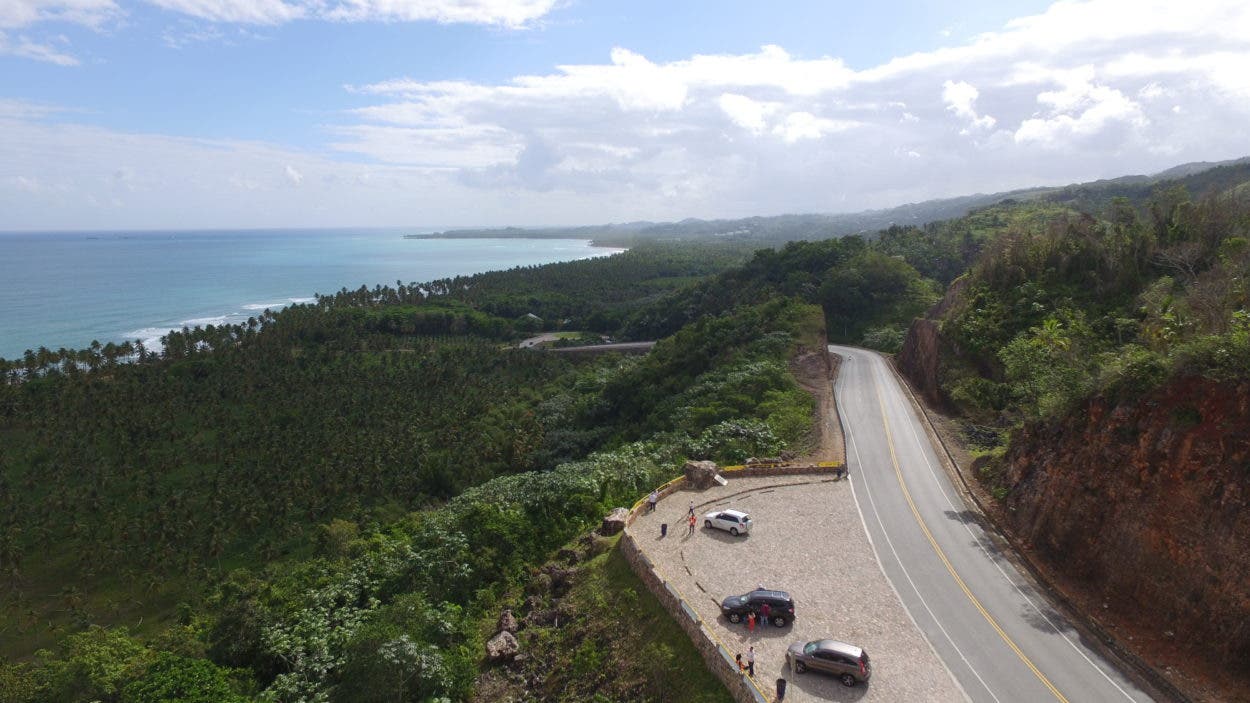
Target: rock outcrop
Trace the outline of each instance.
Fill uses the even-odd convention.
[[[510,608],[505,608],[501,613],[497,623],[497,630],[505,632],[509,632],[515,634],[518,630],[518,624],[514,614]]]
[[[940,336],[938,322],[927,318],[918,318],[913,321],[906,334],[902,347],[895,357],[898,368],[911,382],[930,405],[941,407],[946,405],[938,383]]]
[[[608,536],[617,534],[624,530],[629,513],[628,509],[619,507],[612,510],[607,516],[603,518],[600,529],[600,534]]]
[[[519,651],[519,642],[511,632],[501,631],[489,640],[486,644],[486,651],[487,659],[494,664],[512,660]]]
[[[710,461],[687,461],[684,466],[684,474],[689,486],[700,490],[708,488],[716,484],[715,478],[718,472],[717,463]]]
[[[1004,477],[1010,490],[1003,511],[1009,528],[1030,546],[1037,558],[1084,594],[1086,602],[1106,604],[1098,617],[1138,624],[1168,637],[1178,647],[1195,646],[1207,660],[1250,676],[1250,462],[1250,381],[1232,385],[1192,378],[1178,380],[1124,406],[1096,399],[1062,422],[1026,428],[1013,442]]]
[[[959,304],[966,285],[966,277],[952,282],[943,298],[927,311],[925,317],[914,320],[907,332],[900,350],[895,358],[899,369],[921,393],[929,404],[939,407],[950,407],[947,399],[941,390],[939,379],[943,353],[954,353],[952,349],[946,349],[940,332],[940,321],[947,312]]]

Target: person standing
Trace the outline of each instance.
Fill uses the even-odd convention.
[[[693,513],[691,513],[688,518],[688,523],[689,527],[688,531],[688,535],[692,535],[695,531],[696,519]]]
[[[658,501],[658,491],[653,490],[648,497],[648,513],[654,512]]]
[[[766,625],[769,624],[771,617],[771,607],[769,603],[766,602],[761,605],[761,611],[762,625]]]
[[[755,628],[756,622],[756,616],[754,611],[749,611],[747,618],[747,624],[749,632],[753,632]]]
[[[748,675],[753,678],[754,676],[754,668],[755,658],[754,649],[752,645],[748,650],[747,657],[747,667]]]
[[[737,666],[740,673],[744,670],[745,666],[743,662],[742,654],[740,652],[736,655],[735,659]]]
[[[691,500],[689,503],[688,511],[688,515],[692,518],[694,517],[695,513],[693,501]]]

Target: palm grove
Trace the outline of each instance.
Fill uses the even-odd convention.
[[[784,243],[740,238],[642,244],[613,257],[416,284],[344,290],[236,325],[170,333],[160,352],[122,344],[30,353],[0,365],[0,570],[5,575],[0,613],[0,701],[416,700],[468,698],[479,674],[485,625],[533,569],[615,506],[630,503],[673,475],[686,457],[733,461],[805,446],[815,406],[790,373],[789,359],[830,339],[896,352],[911,321],[949,292],[941,333],[960,352],[943,358],[942,392],[967,420],[971,438],[998,454],[1022,425],[1060,416],[1091,395],[1141,393],[1180,373],[1239,379],[1250,375],[1249,196],[1244,169],[1226,168],[1169,184],[1064,190],[920,227],[895,227],[867,236]],[[513,342],[536,325],[527,313],[569,328],[660,342],[648,356],[575,358],[517,350]],[[653,699],[641,670],[657,663],[625,660],[617,673],[587,671],[605,700]]]

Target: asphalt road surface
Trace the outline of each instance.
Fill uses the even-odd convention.
[[[846,436],[847,459],[856,500],[879,562],[907,610],[971,699],[995,703],[1152,701],[1152,697],[1083,641],[1080,634],[1002,554],[978,526],[949,480],[911,403],[880,355],[859,349],[831,345],[830,350],[844,357],[835,391]]]

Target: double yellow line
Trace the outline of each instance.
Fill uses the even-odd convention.
[[[973,594],[963,580],[958,574],[928,528],[921,516],[904,480],[896,454],[889,422],[886,413],[880,385],[874,383],[894,470],[902,492],[918,525],[935,552],[959,587],[974,606],[1008,646],[1061,703],[1070,702],[1020,649]]]

